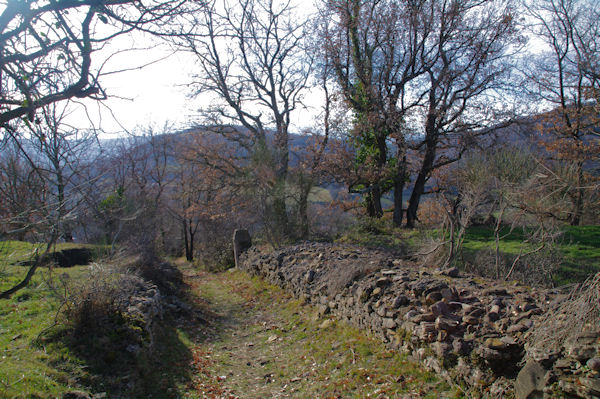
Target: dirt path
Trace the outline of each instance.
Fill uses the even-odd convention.
[[[390,351],[377,341],[344,324],[327,317],[319,317],[312,307],[295,300],[281,290],[239,271],[216,274],[204,273],[184,265],[182,269],[193,296],[207,308],[207,325],[197,327],[200,331],[192,349],[193,389],[185,396],[193,398],[424,398],[453,397],[454,390],[400,355]]]

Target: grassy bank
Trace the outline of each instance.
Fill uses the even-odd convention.
[[[558,241],[557,248],[563,259],[556,277],[557,283],[564,284],[584,280],[587,276],[600,271],[600,226],[563,226],[562,235]],[[372,247],[381,247],[403,253],[418,252],[418,246],[420,241],[427,237],[438,237],[441,231],[433,229],[412,230],[392,228],[390,221],[374,221],[370,220],[358,225],[339,238],[338,242],[354,244]],[[492,228],[484,226],[472,226],[467,229],[463,247],[465,254],[472,259],[480,251],[491,251],[495,249],[494,233]],[[500,253],[508,257],[516,257],[521,251],[526,252],[534,248],[531,244],[524,243],[528,230],[515,229],[511,232],[507,226],[501,230]]]

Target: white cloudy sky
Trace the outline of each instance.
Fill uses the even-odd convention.
[[[92,100],[83,101],[85,108],[80,106],[70,117],[69,124],[82,128],[87,128],[92,124],[97,128],[104,130],[106,135],[121,133],[125,130],[129,131],[152,124],[161,125],[168,121],[183,125],[194,111],[188,98],[189,91],[186,85],[190,80],[190,74],[193,70],[192,63],[188,55],[181,53],[174,53],[164,46],[143,38],[122,37],[103,53],[98,53],[94,61],[98,63],[117,48],[127,50],[122,52],[117,51],[107,62],[102,72],[125,70],[118,73],[112,73],[101,76],[101,84],[110,98],[100,103]]]

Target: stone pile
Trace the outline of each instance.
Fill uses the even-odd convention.
[[[369,330],[393,348],[408,352],[427,366],[450,380],[484,392],[489,396],[503,397],[515,393],[518,398],[544,397],[560,391],[582,397],[598,397],[598,367],[593,359],[598,359],[598,334],[592,333],[573,343],[574,348],[559,348],[552,354],[545,353],[534,358],[529,354],[528,339],[541,317],[565,298],[560,292],[493,282],[460,274],[456,268],[438,271],[421,268],[411,262],[395,259],[386,252],[333,244],[307,243],[264,254],[253,247],[240,257],[239,267],[281,286],[316,306],[321,315],[331,314],[354,325]],[[535,372],[518,374],[522,369],[530,369]]]

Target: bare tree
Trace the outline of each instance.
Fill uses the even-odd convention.
[[[46,180],[34,168],[31,164],[23,159],[19,149],[15,149],[12,145],[7,145],[0,153],[0,237],[14,237],[18,240],[24,241],[27,236],[38,231],[45,221],[43,214],[47,204],[46,187]]]
[[[92,62],[93,53],[102,48],[105,43],[117,36],[137,29],[155,33],[165,33],[165,24],[182,12],[187,2],[183,0],[164,1],[152,0],[135,1],[131,0],[31,1],[7,0],[0,16],[0,127],[15,130],[8,123],[24,116],[33,123],[36,109],[66,99],[88,97],[99,99],[107,98],[99,82],[99,77],[102,67],[95,67]]]
[[[293,8],[288,4],[277,5],[274,1],[239,0],[232,2],[215,0],[207,3],[203,14],[197,16],[194,26],[199,30],[182,44],[185,49],[195,55],[199,70],[196,81],[192,83],[194,96],[209,95],[215,97],[213,105],[202,110],[205,124],[219,127],[218,131],[240,146],[240,153],[246,153],[247,165],[251,158],[264,164],[269,172],[273,219],[285,235],[290,235],[285,197],[289,166],[289,131],[292,114],[300,107],[303,94],[308,85],[312,65],[303,48],[306,35],[302,20],[293,14]]]
[[[430,40],[422,54],[422,63],[428,65],[426,73],[416,81],[415,90],[416,96],[424,100],[418,119],[424,128],[417,130],[420,137],[416,137],[417,144],[411,146],[420,153],[420,165],[411,194],[407,211],[407,227],[413,227],[416,221],[418,207],[427,182],[435,169],[459,160],[465,150],[474,145],[474,137],[506,125],[513,114],[503,115],[498,112],[504,104],[500,95],[512,67],[507,59],[520,47],[516,27],[516,11],[511,2],[481,1],[430,1],[423,18],[430,29]]]
[[[59,237],[66,241],[73,241],[73,220],[76,216],[78,204],[81,199],[79,191],[79,183],[83,181],[86,169],[93,161],[94,156],[90,150],[90,146],[94,146],[96,138],[94,132],[75,128],[65,124],[64,119],[68,115],[70,107],[68,101],[64,105],[54,104],[43,107],[39,113],[40,117],[39,123],[34,124],[28,123],[27,134],[20,138],[22,151],[29,152],[31,161],[35,163],[32,167],[41,172],[47,182],[49,190],[50,202],[53,208],[47,216],[53,220]]]
[[[596,1],[578,0],[546,0],[530,4],[527,10],[533,21],[531,29],[545,44],[544,50],[525,71],[529,84],[530,93],[547,111],[539,119],[538,129],[542,132],[541,144],[549,152],[551,160],[562,165],[558,167],[574,169],[573,179],[565,185],[570,187],[566,193],[569,202],[566,220],[573,225],[580,225],[585,205],[585,198],[590,186],[589,180],[585,173],[585,165],[587,161],[596,160],[600,144],[597,138],[600,127],[600,120],[598,112],[598,94],[600,90],[600,67],[598,63],[598,47],[600,43],[600,29],[597,22],[600,17],[600,6]]]

